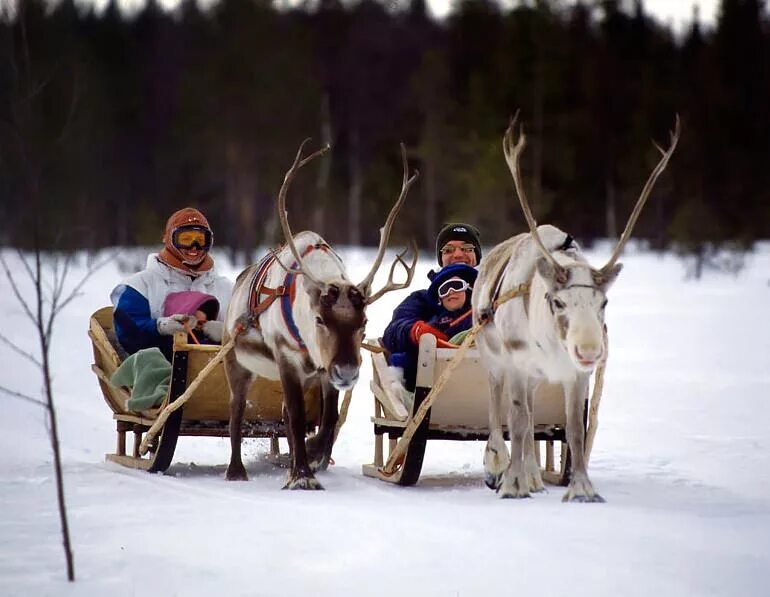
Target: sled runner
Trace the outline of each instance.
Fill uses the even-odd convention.
[[[125,404],[131,393],[125,388],[114,386],[109,380],[122,361],[120,348],[113,330],[113,307],[105,307],[92,314],[88,333],[93,343],[94,359],[92,370],[97,377],[105,400],[113,413],[117,432],[116,452],[106,454],[106,460],[130,467],[156,472],[163,472],[171,465],[178,438],[184,436],[229,437],[230,395],[222,361],[220,361],[207,371],[202,371],[221,350],[222,346],[189,344],[185,334],[177,334],[174,339],[171,383],[165,399],[159,407],[139,412],[128,410]],[[249,392],[244,416],[243,437],[271,437],[271,454],[278,455],[278,438],[286,436],[286,427],[282,419],[283,395],[280,382],[257,377]],[[166,406],[180,398],[188,388],[192,390],[187,401],[168,416],[160,431],[152,440],[147,454],[142,457],[140,447],[143,438],[156,422]],[[320,409],[320,393],[317,387],[309,389],[305,396],[308,431],[314,430],[319,423]],[[134,436],[131,450],[127,451],[126,436],[129,432]]]
[[[387,433],[389,441],[389,454],[393,451],[424,400],[457,353],[457,349],[437,348],[434,335],[426,334],[420,340],[414,402],[410,410],[388,381],[392,378],[384,352],[372,352],[373,373],[371,388],[374,395],[374,415],[371,419],[374,425],[375,442],[374,463],[363,465],[363,474],[400,485],[413,485],[418,481],[428,440],[454,440],[459,441],[486,440],[489,434],[488,405],[490,391],[486,372],[481,364],[478,349],[469,348],[437,395],[434,402],[412,436],[408,438],[406,452],[394,471],[386,471],[383,436]],[[534,407],[535,447],[545,482],[565,486],[569,476],[569,455],[566,443],[565,425],[566,421],[564,398],[561,386],[543,384],[538,389]],[[544,461],[542,451],[543,445],[545,449]]]

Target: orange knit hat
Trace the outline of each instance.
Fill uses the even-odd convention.
[[[174,267],[187,270],[193,273],[207,271],[213,266],[213,260],[207,253],[205,257],[198,265],[191,265],[184,262],[184,258],[180,252],[173,244],[172,239],[174,231],[181,226],[199,226],[211,231],[208,221],[200,211],[191,207],[186,207],[173,213],[168,219],[165,228],[163,238],[164,247],[159,256],[163,262]]]

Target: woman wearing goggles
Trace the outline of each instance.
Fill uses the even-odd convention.
[[[178,249],[182,250],[196,248],[200,250],[206,251],[210,250],[212,242],[212,235],[211,231],[205,228],[196,226],[184,226],[174,230],[172,234],[172,244]]]
[[[223,327],[222,321],[232,292],[232,282],[216,273],[210,251],[214,239],[208,221],[199,210],[187,207],[173,213],[167,220],[163,235],[163,247],[159,252],[150,256],[145,269],[132,275],[114,289],[111,295],[114,308],[114,321],[116,334],[121,345],[129,354],[148,348],[158,348],[171,361],[174,334],[186,332],[188,327],[201,321],[200,328],[209,340],[221,342]],[[205,314],[204,310],[177,310],[166,313],[166,299],[171,295],[186,295],[191,292],[213,297],[219,303],[220,309],[216,315],[195,318],[196,311]]]

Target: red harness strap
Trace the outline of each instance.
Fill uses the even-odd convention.
[[[303,351],[307,350],[294,323],[291,311],[291,306],[294,300],[296,277],[294,273],[288,272],[284,278],[284,283],[275,288],[265,287],[265,282],[271,267],[277,260],[276,252],[271,252],[260,262],[257,272],[252,281],[249,294],[249,320],[253,326],[259,329],[259,315],[269,308],[277,299],[281,298],[281,309],[283,317],[289,331],[298,343],[299,348]],[[302,258],[314,250],[328,251],[330,246],[323,244],[308,245],[301,254]],[[295,268],[298,264],[294,262],[290,268]],[[259,299],[264,295],[265,299]]]
[[[271,288],[264,286],[265,281],[270,268],[276,260],[275,254],[271,253],[260,262],[257,273],[253,278],[249,294],[249,311],[250,319],[255,327],[259,328],[259,315],[263,312],[278,298],[286,293],[286,289],[282,284],[276,288]],[[260,301],[261,294],[267,297]]]

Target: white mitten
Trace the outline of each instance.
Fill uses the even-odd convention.
[[[156,324],[157,329],[159,334],[169,336],[171,336],[179,332],[186,332],[185,323],[188,323],[190,319],[195,319],[194,317],[183,314],[176,314],[171,316],[158,318]]]
[[[223,334],[224,326],[223,322],[214,320],[210,321],[203,322],[202,329],[205,335],[213,341],[221,343]]]

